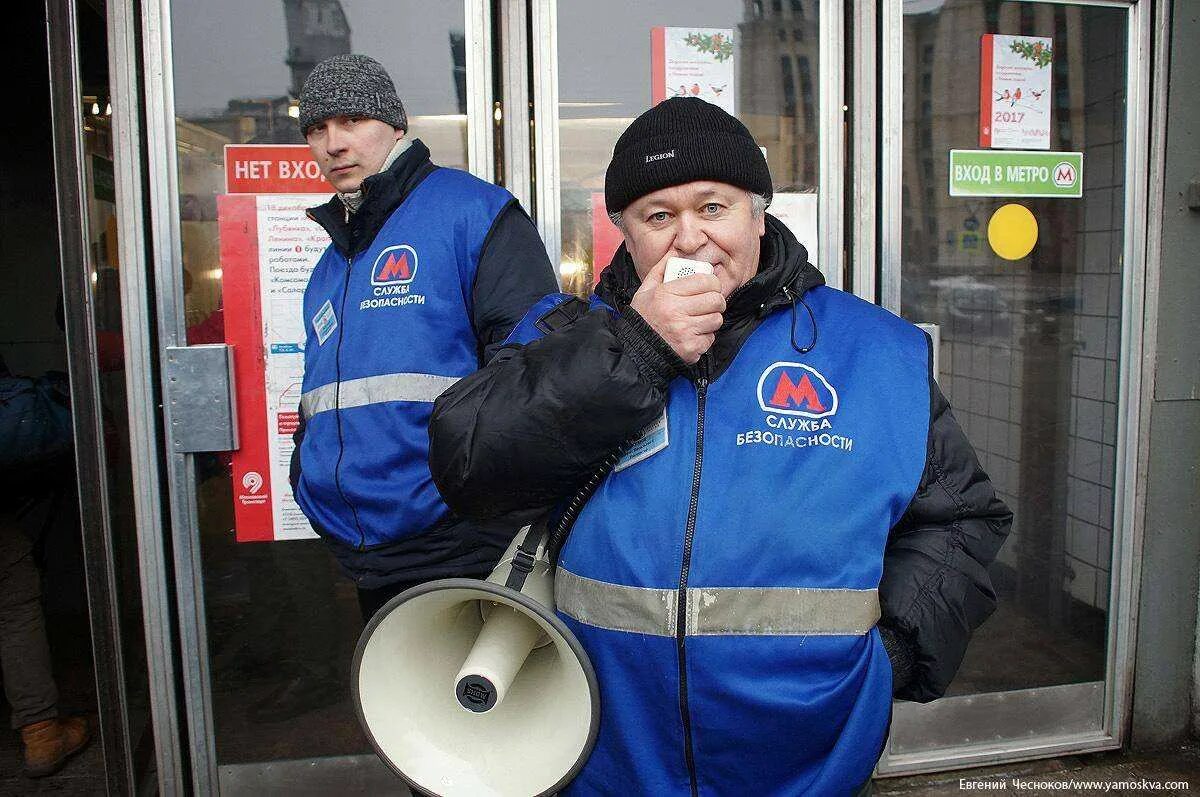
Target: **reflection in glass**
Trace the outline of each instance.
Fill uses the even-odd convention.
[[[244,3],[233,0],[177,0],[171,10],[186,319],[190,344],[225,340],[216,198],[224,192],[224,146],[233,143],[304,143],[297,124],[299,90],[313,65],[330,56],[348,52],[364,53],[380,61],[391,74],[408,115],[410,138],[419,138],[430,148],[435,164],[467,168],[466,82],[463,4],[391,0],[282,0],[270,3]],[[233,502],[227,454],[195,457],[218,762],[222,764],[370,752],[353,712],[349,691],[350,659],[362,625],[353,584],[342,575],[321,540],[239,544],[234,539]]]
[[[817,120],[819,1],[797,0],[785,4],[722,0],[658,3],[594,3],[583,0],[560,0],[558,7],[560,173],[562,212],[562,250],[559,272],[564,291],[587,295],[622,238],[608,221],[603,204],[604,174],[619,134],[652,102],[652,31],[659,27],[673,28],[686,40],[702,30],[719,29],[732,40],[732,79],[669,86],[670,95],[691,94],[721,104],[729,102],[765,151],[774,181],[775,197],[770,212],[789,224],[816,262]]]
[[[1014,529],[991,572],[1000,596],[1000,609],[976,636],[952,691],[960,694],[1103,680],[1112,547],[1123,231],[1124,157],[1125,13],[1122,9],[976,0],[904,3],[903,315],[910,320],[941,325],[940,384],[1003,499],[1016,513]],[[949,149],[978,149],[980,36],[989,32],[1054,38],[1051,150],[1084,151],[1083,199],[1011,199],[950,197],[947,190]],[[1030,208],[1039,224],[1039,241],[1029,256],[1015,261],[1002,260],[990,250],[986,226],[996,208],[1013,201]],[[1022,651],[1019,668],[997,667],[1015,648]]]

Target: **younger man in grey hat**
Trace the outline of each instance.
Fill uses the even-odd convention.
[[[291,481],[298,504],[357,586],[364,620],[406,587],[431,579],[458,576],[485,577],[513,535],[513,523],[467,523],[451,514],[429,476],[427,426],[434,398],[455,381],[483,366],[532,304],[557,286],[544,247],[529,217],[508,191],[463,172],[434,165],[423,142],[408,139],[406,113],[386,69],[368,56],[349,54],[326,59],[315,67],[301,90],[299,122],[315,159],[338,194],[308,213],[326,229],[333,241],[316,266],[305,292],[304,317],[307,333],[301,415]]]

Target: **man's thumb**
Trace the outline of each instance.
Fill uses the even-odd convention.
[[[662,284],[668,257],[664,257],[659,262],[654,265],[641,281],[642,286],[650,285],[654,286]]]

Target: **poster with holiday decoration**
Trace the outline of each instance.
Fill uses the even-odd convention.
[[[1052,104],[1053,40],[1049,37],[1040,37],[986,34],[981,39],[980,116],[979,143],[981,147],[1016,149],[1050,149],[1051,106]]]
[[[736,114],[735,54],[737,45],[734,39],[734,30],[725,28],[654,27],[652,31],[651,52],[652,105],[671,97],[697,97],[719,106],[731,114]]]

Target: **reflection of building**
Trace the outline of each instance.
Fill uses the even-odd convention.
[[[209,117],[193,117],[192,121],[237,143],[297,143],[302,141],[295,119],[288,113],[294,105],[287,95],[274,97],[231,99],[223,113]]]
[[[451,31],[449,35],[449,40],[453,66],[453,73],[458,113],[465,115],[467,111],[468,98],[467,91],[465,32]]]
[[[283,0],[285,12],[288,43],[287,65],[291,68],[292,78],[290,92],[293,97],[298,97],[304,82],[314,66],[321,61],[338,54],[350,52],[350,28],[339,0]]]
[[[819,39],[818,0],[795,0],[767,2],[760,0],[745,0],[744,22],[739,25],[737,74],[739,97],[738,115],[745,122],[760,145],[765,147],[776,186],[802,191],[816,191],[818,151],[818,108],[817,91]]]

